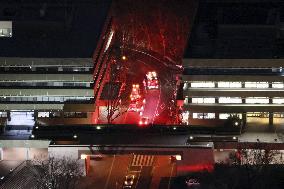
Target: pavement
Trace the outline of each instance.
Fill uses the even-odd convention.
[[[21,161],[5,160],[0,160],[0,178],[4,176],[5,177],[10,174],[13,170],[24,162],[25,161]]]
[[[32,133],[32,129],[28,130],[7,130],[2,134],[0,135],[0,139],[9,140],[25,140],[29,139],[29,138]]]

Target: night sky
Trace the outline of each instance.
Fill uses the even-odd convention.
[[[28,1],[30,0],[16,3],[6,3],[2,1],[0,3],[0,20],[13,20],[13,38],[0,38],[0,56],[5,57],[56,57],[60,58],[69,57],[91,57],[94,51],[100,35],[110,4],[111,0],[98,0],[94,1],[90,0],[77,1],[75,0],[65,1],[69,3],[64,4],[64,1],[46,1],[42,0],[38,1]]]

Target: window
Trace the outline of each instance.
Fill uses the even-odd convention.
[[[203,119],[203,113],[193,113],[193,119]]]
[[[38,117],[49,117],[49,112],[38,112]]]
[[[269,86],[268,82],[245,82],[245,87],[248,88],[268,88]]]
[[[283,104],[284,102],[284,98],[273,98],[272,101],[272,103],[277,104]]]
[[[237,115],[241,120],[242,118],[242,114],[238,114],[232,113],[234,114],[224,113],[220,113],[219,115],[219,119],[229,119],[227,118],[231,115]]]
[[[193,119],[215,119],[215,113],[193,113]]]
[[[215,119],[215,113],[204,113],[204,114],[203,118],[206,119]]]
[[[218,82],[218,88],[241,88],[242,86],[241,82]]]
[[[219,97],[219,103],[242,103],[242,99],[239,97]]]
[[[272,88],[284,88],[284,84],[281,82],[273,82],[272,84]]]
[[[0,112],[0,117],[4,118],[7,117],[7,112]]]
[[[248,97],[250,98],[246,98],[245,102],[249,104],[268,104],[269,102],[269,98],[263,97],[264,98],[258,97],[260,98]]]
[[[0,37],[12,37],[12,22],[10,21],[0,21]]]
[[[189,100],[188,96],[186,96],[184,100],[184,104],[188,104]]]
[[[188,125],[189,124],[188,120],[189,116],[189,111],[184,111],[186,112],[182,112],[182,123],[184,123]]]
[[[192,103],[215,103],[215,98],[192,98]]]
[[[191,85],[192,88],[214,88],[215,87],[215,83],[213,82],[192,82]]]

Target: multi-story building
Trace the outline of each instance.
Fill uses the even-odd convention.
[[[190,38],[188,48],[183,62],[184,70],[182,78],[184,83],[183,87],[184,101],[184,119],[188,124],[197,125],[222,125],[229,115],[236,115],[243,120],[243,123],[249,125],[274,125],[283,123],[284,119],[284,81],[283,77],[284,57],[283,51],[284,43],[283,22],[283,5],[278,1],[271,2],[265,1],[242,2],[230,1],[225,2],[220,0],[212,1],[209,0],[205,1],[201,1]]]
[[[99,39],[100,34],[110,5],[110,1],[95,2],[88,0],[78,3],[77,1],[61,2],[48,2],[43,0],[35,2],[0,2],[0,9],[0,120],[0,124],[32,126],[36,123],[43,124],[93,124],[94,100],[94,77],[93,79],[94,65],[93,54]]]
[[[277,122],[284,121],[283,117],[284,105],[284,86],[282,72],[284,61],[281,59],[198,59],[192,59],[184,61],[185,71],[183,77],[184,83],[185,109],[189,110],[190,124],[220,124],[231,114],[236,114],[245,122],[249,121],[254,122],[260,122],[272,124],[274,119]],[[255,119],[256,116],[260,119]]]
[[[12,125],[16,125],[20,124],[25,125],[29,125],[33,123],[33,120],[37,120],[43,124],[45,124],[44,118],[49,118],[49,120],[60,118],[85,118],[90,117],[87,112],[92,111],[93,95],[93,78],[92,73],[93,67],[93,63],[92,59],[83,58],[79,59],[79,58],[74,59],[70,58],[63,59],[41,58],[0,58],[0,69],[1,73],[0,78],[0,103],[1,117],[7,117],[7,124]]]

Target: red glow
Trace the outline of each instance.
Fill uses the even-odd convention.
[[[205,171],[212,172],[214,168],[213,164],[196,164],[194,165],[189,165],[179,166],[177,167],[177,171],[192,172],[196,172]]]

